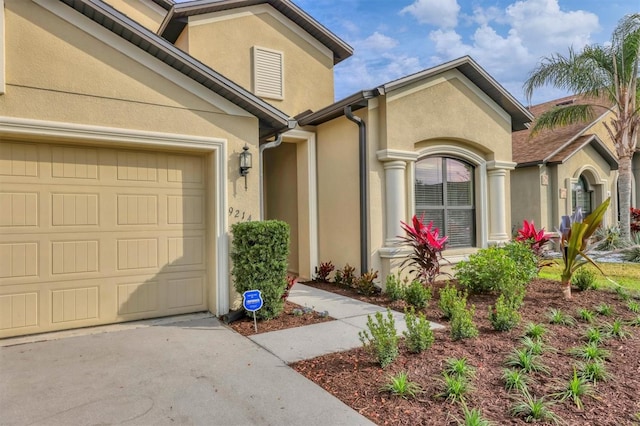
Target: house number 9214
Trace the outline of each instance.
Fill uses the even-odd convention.
[[[244,211],[241,211],[232,207],[229,207],[228,212],[229,210],[229,216],[240,221],[250,221],[253,219],[252,218],[251,214],[246,215],[248,214]]]

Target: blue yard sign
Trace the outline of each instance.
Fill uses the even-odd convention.
[[[254,312],[262,308],[263,304],[263,300],[261,296],[261,290],[250,290],[243,293],[243,305],[244,309],[250,312]]]
[[[256,316],[255,312],[263,307],[263,300],[261,296],[261,290],[250,290],[243,293],[243,305],[244,309],[250,312],[253,312],[254,324],[254,329],[257,334],[257,323]]]

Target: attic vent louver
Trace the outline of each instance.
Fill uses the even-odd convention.
[[[254,73],[254,93],[258,96],[267,98],[280,100],[284,98],[283,57],[284,53],[260,47],[253,47]]]
[[[575,101],[575,99],[571,99],[561,102],[555,104],[555,106],[561,106],[570,105],[574,103]]]

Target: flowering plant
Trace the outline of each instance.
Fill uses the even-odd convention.
[[[402,229],[405,231],[406,235],[400,237],[402,244],[411,247],[413,251],[412,255],[405,260],[402,264],[402,268],[411,266],[416,268],[409,271],[415,273],[423,282],[432,283],[440,273],[440,261],[448,236],[440,236],[438,228],[433,226],[432,220],[428,225],[423,224],[424,215],[419,219],[415,214],[412,219],[412,224],[401,222]]]
[[[571,217],[567,216],[563,216],[560,226],[559,233],[561,234],[560,241],[561,252],[563,259],[563,270],[561,274],[561,281],[565,298],[571,299],[571,279],[574,272],[586,263],[590,263],[600,270],[599,266],[591,259],[587,255],[589,240],[601,223],[610,203],[610,197],[609,197],[590,214],[584,219],[581,209],[577,208],[575,213]]]
[[[515,239],[517,241],[527,245],[531,249],[538,259],[538,269],[544,266],[548,266],[550,262],[543,260],[545,244],[550,240],[543,227],[537,231],[533,221],[524,220],[522,228],[518,230],[518,233]]]
[[[635,208],[631,207],[630,209],[631,225],[631,231],[634,232],[640,232],[640,208]]]

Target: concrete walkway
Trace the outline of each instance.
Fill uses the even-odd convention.
[[[386,309],[376,305],[370,304],[301,284],[296,284],[291,290],[288,300],[299,305],[309,307],[318,312],[326,311],[337,320],[301,327],[259,334],[249,337],[255,342],[287,363],[313,358],[322,355],[352,349],[362,345],[358,335],[359,331],[366,329],[367,317],[381,311],[386,319]],[[397,331],[400,335],[406,328],[404,314],[392,311]],[[432,328],[442,328],[439,324],[431,323]]]
[[[184,424],[195,425],[373,425],[370,421],[289,367],[286,363],[361,346],[357,333],[366,327],[367,315],[386,309],[299,284],[291,292],[290,301],[320,311],[327,310],[336,321],[256,335],[246,339],[208,314],[197,314],[0,340],[0,425],[85,425],[108,424],[146,425]],[[402,314],[395,313],[397,330],[401,332],[405,326]]]

